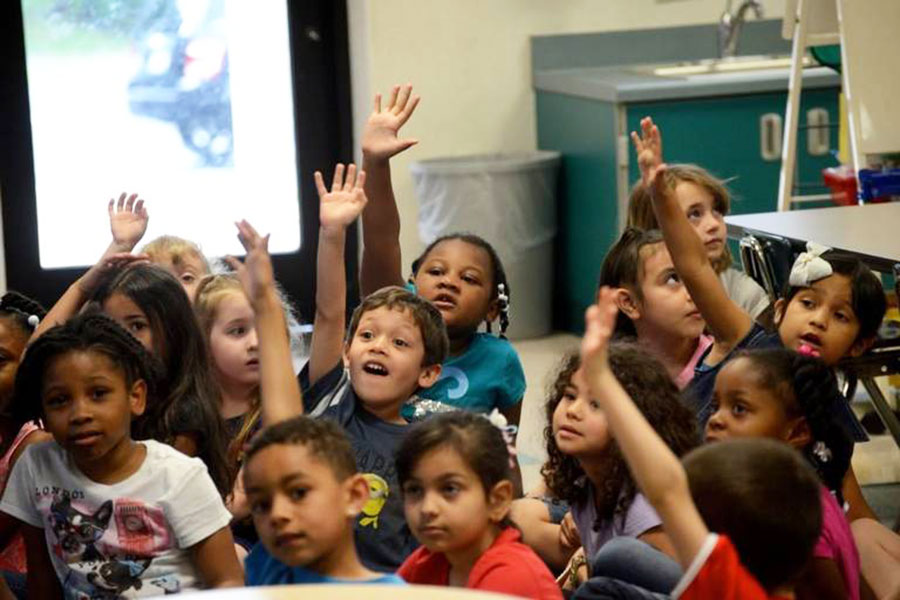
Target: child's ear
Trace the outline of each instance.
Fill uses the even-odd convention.
[[[143,414],[146,408],[146,404],[147,386],[145,381],[141,379],[137,379],[133,384],[129,393],[129,402],[131,411],[133,418]]]
[[[342,358],[344,369],[348,369],[350,365],[349,356],[350,345],[349,342],[344,342],[342,350]]]
[[[419,388],[430,388],[438,380],[442,368],[440,364],[424,367],[422,368],[418,379]]]
[[[345,493],[346,511],[346,516],[355,520],[362,511],[364,505],[369,499],[369,485],[362,474],[355,474],[348,478],[343,484]]]
[[[508,480],[503,480],[494,485],[488,495],[488,513],[490,521],[494,523],[500,523],[509,513],[514,494],[513,483]]]
[[[493,299],[490,303],[484,320],[489,323],[493,323],[500,315],[500,305],[498,299]]]
[[[871,336],[873,337],[864,338],[856,340],[846,354],[847,356],[856,357],[860,356],[870,349],[874,345],[877,336]]]
[[[620,287],[615,290],[615,302],[620,311],[626,315],[630,320],[638,320],[641,316],[641,312],[636,298],[632,291],[624,287]]]
[[[774,322],[777,327],[783,318],[784,314],[787,304],[784,298],[779,298],[774,304]]]
[[[800,418],[794,420],[790,426],[785,441],[794,448],[799,449],[805,448],[813,439],[811,431],[805,418]]]

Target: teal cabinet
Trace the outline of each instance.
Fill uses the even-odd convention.
[[[563,157],[559,203],[557,247],[557,279],[555,283],[555,327],[576,332],[583,331],[583,312],[594,298],[598,273],[606,252],[618,237],[623,222],[628,190],[640,175],[627,133],[639,129],[639,119],[650,115],[662,129],[665,161],[697,163],[726,181],[733,195],[732,214],[776,211],[780,165],[780,143],[776,158],[771,155],[772,138],[761,133],[763,115],[784,115],[787,92],[778,92],[618,104],[537,89],[536,98],[538,148],[560,151]],[[825,193],[821,183],[821,169],[838,164],[830,153],[810,155],[806,128],[798,132],[797,169],[802,194]],[[801,124],[806,123],[807,110],[818,109],[833,126],[827,131],[828,146],[837,148],[838,88],[820,88],[804,91],[800,108]],[[769,145],[768,158],[763,158],[763,146]],[[821,137],[816,152],[822,152]]]

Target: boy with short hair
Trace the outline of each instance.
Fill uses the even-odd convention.
[[[582,349],[582,363],[588,387],[605,414],[611,431],[626,459],[639,487],[658,513],[686,573],[671,594],[675,598],[739,598],[743,599],[791,597],[793,584],[809,560],[821,530],[821,505],[818,479],[799,453],[783,444],[769,440],[735,440],[702,447],[687,454],[682,465],[641,414],[608,367],[607,350],[618,311],[611,288],[601,288],[597,305],[588,309]]]
[[[321,173],[316,173],[315,179],[320,198],[320,226],[317,272],[316,312],[309,362],[301,374],[304,412],[311,416],[332,420],[343,428],[353,449],[357,468],[368,485],[369,495],[356,522],[356,547],[363,564],[374,571],[393,572],[418,545],[406,524],[394,464],[394,453],[406,431],[407,425],[400,413],[401,406],[420,388],[432,385],[437,379],[449,345],[441,313],[426,301],[401,288],[386,288],[366,297],[353,314],[350,327],[345,338],[346,284],[344,253],[347,228],[358,216],[367,202],[363,189],[365,175],[352,165],[345,171],[343,165],[337,165],[331,190],[326,189]],[[263,394],[262,403],[264,414],[286,414]]]
[[[244,484],[255,527],[261,543],[256,545],[245,561],[247,585],[262,585],[313,583],[360,583],[403,584],[399,576],[376,573],[361,565],[354,543],[354,523],[369,498],[369,484],[357,471],[352,447],[338,425],[326,419],[316,420],[301,416],[273,425],[259,434],[246,454],[244,470]]]

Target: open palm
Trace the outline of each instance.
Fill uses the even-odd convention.
[[[234,269],[247,297],[251,300],[251,304],[264,296],[267,290],[274,286],[274,274],[268,247],[269,235],[261,236],[246,220],[236,223],[238,231],[238,238],[247,253],[243,263],[235,257],[225,257],[228,263]]]
[[[656,169],[663,163],[661,133],[650,117],[646,117],[641,120],[641,136],[632,131],[631,136],[637,155],[638,162],[644,184],[647,185],[653,180]]]
[[[408,84],[404,86],[394,86],[386,107],[382,110],[380,93],[375,96],[374,108],[364,127],[361,143],[362,150],[368,157],[388,159],[418,142],[413,139],[402,139],[398,138],[399,129],[403,126],[415,110],[420,98],[411,94],[412,86]]]
[[[367,198],[363,189],[365,178],[365,171],[358,171],[353,163],[346,170],[346,177],[344,177],[344,168],[343,164],[338,164],[335,169],[331,190],[327,190],[321,172],[315,172],[315,180],[320,200],[320,226],[326,230],[343,230],[360,215],[367,202]]]
[[[117,200],[110,199],[108,209],[111,231],[114,243],[122,249],[129,251],[135,247],[146,231],[149,219],[148,213],[144,204],[144,200],[138,198],[138,194],[128,195],[123,192]]]

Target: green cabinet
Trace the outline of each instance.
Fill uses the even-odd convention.
[[[695,162],[726,181],[733,195],[732,214],[777,211],[781,132],[776,115],[783,119],[787,92],[778,92],[618,104],[537,89],[536,100],[538,148],[561,151],[563,158],[559,204],[557,247],[557,279],[555,283],[555,327],[578,332],[583,330],[583,311],[594,298],[598,273],[606,252],[618,237],[631,184],[640,177],[627,132],[639,129],[639,119],[650,115],[663,131],[664,155],[667,162]],[[821,183],[821,169],[838,163],[823,147],[837,148],[838,88],[820,88],[804,91],[800,109],[801,128],[797,143],[797,178],[803,194],[825,193]],[[826,120],[831,126],[806,130],[807,114],[812,108],[819,124]]]

